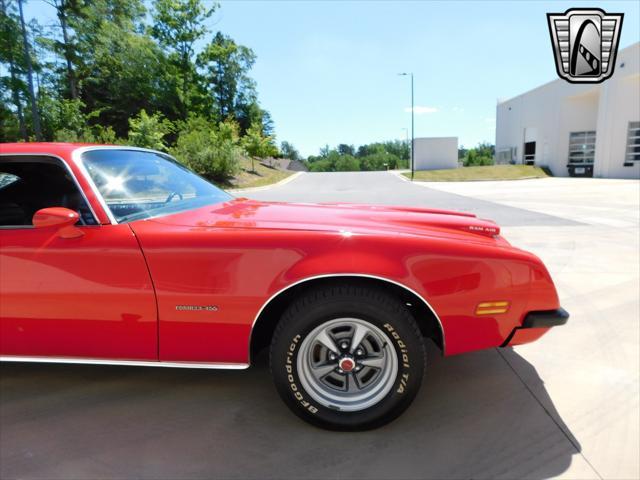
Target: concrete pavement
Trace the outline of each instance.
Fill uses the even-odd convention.
[[[551,178],[513,182],[486,182],[438,184],[430,183],[425,187],[452,194],[459,194],[520,209],[570,218],[582,224],[569,227],[511,226],[504,229],[504,234],[511,243],[534,252],[544,260],[553,275],[562,303],[573,314],[567,325],[552,332],[537,343],[515,348],[519,357],[535,367],[538,376],[544,380],[545,393],[540,387],[531,389],[536,396],[548,394],[557,412],[581,444],[582,454],[603,479],[640,478],[640,405],[639,401],[640,347],[640,182],[626,180]],[[528,384],[530,369],[518,367],[519,361],[509,353],[505,356]]]
[[[391,425],[368,433],[339,434],[311,428],[288,412],[273,389],[264,357],[255,368],[243,372],[42,365],[2,365],[0,372],[0,478],[373,478],[638,478],[640,474],[638,453],[639,309],[640,270],[639,256],[640,183],[577,179],[414,185],[384,173],[305,174],[275,189],[243,194],[254,198],[297,201],[344,201],[416,205],[467,210],[498,221],[510,242],[533,251],[544,259],[556,281],[563,304],[573,314],[570,322],[532,345],[442,358],[432,345],[423,388],[409,411]]]

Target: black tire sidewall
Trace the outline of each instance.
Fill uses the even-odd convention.
[[[283,399],[295,413],[310,423],[329,429],[340,430],[362,430],[378,427],[394,419],[405,410],[417,394],[424,374],[425,354],[423,342],[412,316],[400,302],[377,291],[378,295],[367,295],[363,298],[346,295],[328,295],[318,301],[311,300],[294,306],[284,314],[282,328],[278,331],[271,350],[271,369],[277,389]],[[364,410],[348,412],[331,409],[316,402],[303,388],[297,370],[298,356],[302,342],[310,332],[320,325],[338,318],[356,318],[375,325],[383,332],[394,349],[398,362],[398,372],[393,386],[386,396],[376,404]]]

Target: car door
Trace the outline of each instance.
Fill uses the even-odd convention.
[[[96,359],[139,360],[157,360],[157,313],[153,287],[140,246],[128,224],[100,225],[71,171],[62,160],[53,157],[0,155],[0,356],[77,357]],[[37,210],[49,207],[65,207],[80,213],[76,235],[62,235],[56,227],[34,228],[31,218]]]

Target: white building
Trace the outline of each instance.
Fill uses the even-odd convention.
[[[428,170],[458,168],[458,137],[425,137],[423,138],[415,138],[414,142],[415,148],[415,170]]]
[[[619,51],[613,76],[600,84],[574,84],[558,79],[508,100],[499,102],[497,106],[496,123],[496,163],[533,164],[548,167],[555,176],[579,175],[615,178],[640,178],[640,42]]]

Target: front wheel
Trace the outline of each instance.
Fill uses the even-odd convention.
[[[277,327],[271,346],[270,364],[275,383],[281,397],[296,414],[305,420],[320,427],[337,430],[363,430],[379,427],[398,417],[409,405],[419,390],[425,367],[425,350],[420,332],[413,318],[403,303],[380,289],[355,286],[320,288],[307,293],[288,308]]]

